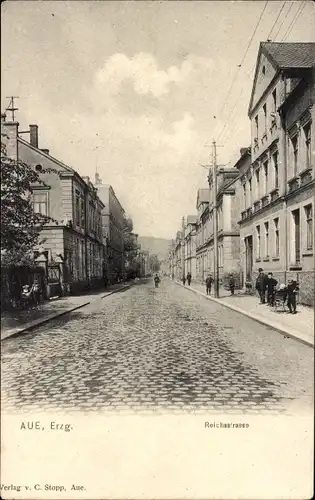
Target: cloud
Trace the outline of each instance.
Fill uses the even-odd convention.
[[[96,86],[100,89],[103,89],[113,95],[120,93],[120,86],[126,79],[130,79],[133,83],[134,89],[139,95],[151,93],[156,97],[160,97],[170,92],[169,85],[172,83],[179,84],[187,79],[192,69],[191,62],[185,61],[179,66],[171,66],[165,71],[158,68],[157,62],[153,55],[148,53],[141,52],[136,54],[133,58],[128,58],[126,55],[117,53],[108,58],[103,67],[97,71],[95,79]]]

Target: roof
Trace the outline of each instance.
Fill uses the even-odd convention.
[[[315,42],[309,42],[305,43],[299,42],[262,42],[261,47],[265,53],[267,53],[279,69],[292,68],[309,68],[315,66]]]
[[[191,215],[187,216],[187,225],[190,224],[196,224],[197,220],[197,216],[195,215]]]
[[[275,69],[277,75],[280,71],[287,70],[304,70],[309,69],[315,66],[315,42],[261,42],[257,58],[254,78],[248,110],[249,115],[252,109],[253,100],[259,68],[261,56],[262,53],[268,58]]]
[[[47,158],[53,162],[57,164],[63,168],[67,171],[77,175],[82,178],[73,168],[68,166],[62,162],[51,155],[46,153],[42,150],[34,146],[20,137],[18,135],[17,137],[17,141],[25,146],[26,146],[39,154],[44,157]]]

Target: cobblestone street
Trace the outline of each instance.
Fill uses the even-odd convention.
[[[140,283],[132,288],[108,297],[77,311],[39,327],[30,333],[2,341],[2,412],[49,410],[79,411],[162,412],[250,413],[255,414],[280,412],[299,415],[312,412],[313,349],[302,344],[237,313],[194,294],[165,279],[157,290],[151,283]]]

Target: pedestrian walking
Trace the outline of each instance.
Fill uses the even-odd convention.
[[[154,279],[155,287],[158,288],[160,281],[160,279],[157,273],[154,277]]]
[[[258,292],[260,299],[260,304],[265,304],[266,302],[265,298],[266,292],[266,285],[267,277],[262,268],[260,268],[258,269],[259,273],[258,276],[256,280],[256,289]]]
[[[287,291],[287,304],[290,313],[296,314],[296,296],[299,290],[299,288],[296,281],[292,280],[289,280],[288,283],[286,293]]]
[[[278,281],[273,277],[273,273],[271,272],[269,272],[267,276],[266,284],[267,294],[267,301],[268,305],[273,306],[274,306],[275,298],[276,287],[278,283]]]
[[[190,286],[191,282],[191,279],[192,277],[190,272],[188,272],[187,277],[188,286]]]
[[[185,286],[186,280],[185,274],[182,279],[183,283],[184,287]]]
[[[232,296],[233,294],[234,296],[235,286],[235,279],[232,272],[231,274],[230,272],[229,279],[229,288]]]
[[[206,291],[207,295],[210,295],[211,293],[211,289],[213,281],[213,279],[211,275],[209,274],[206,280]]]

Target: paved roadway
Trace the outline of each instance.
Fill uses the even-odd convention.
[[[272,413],[307,414],[312,410],[313,374],[313,349],[263,326],[237,313],[197,295],[165,279],[157,290],[150,283],[140,283],[126,291],[118,293],[20,336],[2,341],[2,412],[47,410],[82,411],[158,412],[235,413]]]

